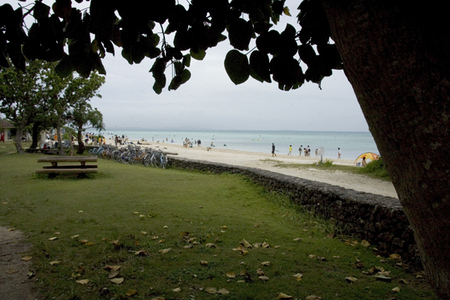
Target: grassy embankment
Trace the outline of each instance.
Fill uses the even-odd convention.
[[[35,174],[34,170],[40,166],[36,161],[40,154],[3,155],[7,150],[0,144],[0,225],[23,231],[34,246],[28,256],[32,257],[34,279],[43,299],[277,299],[281,292],[301,300],[312,294],[327,299],[436,299],[422,277],[403,268],[398,260],[377,257],[372,246],[334,234],[339,231],[328,223],[316,218],[291,205],[283,195],[267,192],[244,177],[230,174],[216,175],[172,169],[165,170],[127,165],[99,159],[99,173],[84,179],[61,177],[50,179]],[[377,280],[376,275],[384,275],[391,278],[390,282]],[[394,295],[394,288],[399,288],[399,292]]]

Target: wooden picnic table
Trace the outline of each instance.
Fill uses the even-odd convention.
[[[38,159],[37,162],[40,163],[50,163],[50,165],[46,165],[41,169],[37,169],[35,173],[45,173],[50,175],[48,176],[55,176],[62,173],[80,174],[93,173],[97,173],[98,168],[97,164],[85,164],[92,162],[97,162],[97,157],[93,156],[46,156]]]

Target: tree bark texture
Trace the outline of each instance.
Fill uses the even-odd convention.
[[[328,18],[333,38],[343,61],[345,73],[353,88],[381,155],[384,160],[405,212],[414,231],[417,244],[427,276],[437,295],[442,299],[450,299],[450,157],[450,136],[449,132],[450,118],[450,49],[449,18],[443,15],[444,9],[431,3],[398,1],[350,0],[320,0]]]
[[[82,131],[80,129],[76,131],[78,132],[77,133],[78,147],[77,154],[83,154],[83,153],[85,149],[83,140]],[[80,128],[82,127],[78,127]]]
[[[14,144],[15,142],[16,149],[19,154],[23,154],[24,152],[22,144],[21,145],[23,133],[24,131],[21,129],[23,128],[17,128],[16,134],[14,140]]]

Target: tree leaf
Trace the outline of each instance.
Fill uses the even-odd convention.
[[[266,81],[270,83],[271,82],[270,73],[269,59],[267,54],[260,51],[253,51],[250,57],[250,74],[253,78],[262,82]]]
[[[250,41],[254,33],[253,28],[250,21],[246,21],[240,18],[230,24],[229,28],[228,28],[230,43],[234,48],[241,50],[248,50]]]
[[[246,55],[243,54],[236,50],[232,50],[227,53],[224,64],[226,71],[229,77],[233,83],[237,85],[246,82],[250,75],[250,66]]]
[[[277,298],[280,299],[293,299],[293,297],[284,293],[279,293]]]
[[[230,293],[227,289],[223,288],[221,290],[220,288],[217,292],[217,294],[224,295],[228,295]]]
[[[82,280],[77,280],[76,283],[78,283],[84,285],[89,283],[89,279],[84,279]]]
[[[200,49],[196,52],[194,52],[191,48],[190,52],[190,56],[195,59],[198,60],[203,60],[206,55],[206,51],[202,49]]]
[[[129,289],[126,293],[127,296],[129,297],[133,296],[137,294],[137,290],[131,289]]]
[[[124,279],[125,278],[115,278],[111,279],[111,282],[115,284],[119,284],[123,283]]]

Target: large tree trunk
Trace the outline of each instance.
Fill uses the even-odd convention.
[[[16,149],[19,154],[23,154],[24,152],[21,142],[22,137],[23,133],[24,132],[22,128],[17,128],[15,137],[14,141],[16,148]]]
[[[385,162],[403,207],[414,231],[417,244],[428,279],[441,299],[450,299],[450,160],[447,156],[450,152],[450,56],[448,52],[450,45],[448,17],[440,15],[441,8],[421,2],[404,2],[404,6],[396,6],[400,1],[351,0],[345,1],[321,0],[331,27],[333,39],[336,43],[344,64],[345,73],[351,83],[382,157]]]
[[[32,143],[30,147],[31,148],[38,148],[38,142],[40,139],[40,134],[39,130],[40,124],[36,122],[34,124],[33,122],[32,135]]]
[[[82,131],[81,127],[79,127],[77,131],[78,148],[77,153],[78,154],[83,154],[85,148],[83,140]]]
[[[62,142],[61,127],[59,123],[57,125],[57,133],[58,147],[58,151],[60,156],[64,156],[65,155],[64,148]]]

